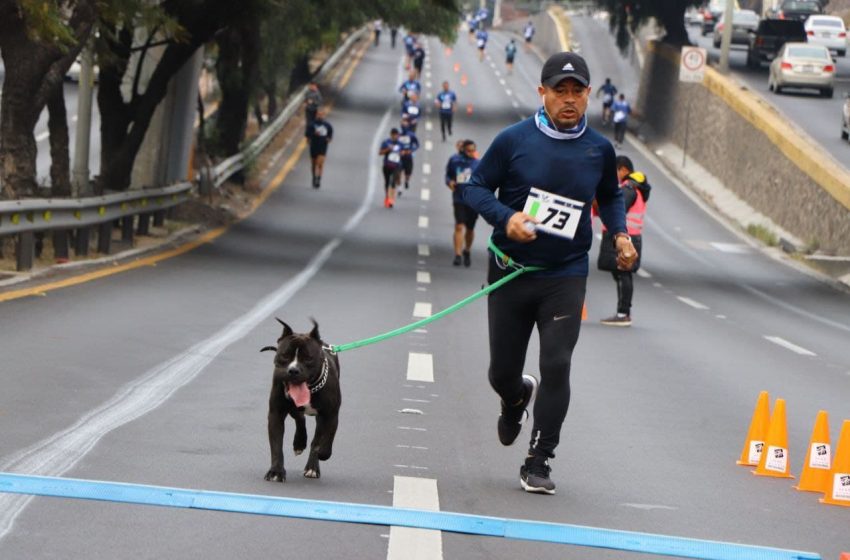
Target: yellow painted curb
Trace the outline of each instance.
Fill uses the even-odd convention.
[[[0,302],[31,296],[46,296],[47,292],[83,283],[146,266],[155,266],[158,262],[184,254],[219,237],[227,231],[233,224],[228,226],[216,228],[174,249],[125,263],[82,274],[54,282],[50,282],[27,288],[0,293]],[[233,223],[238,223],[252,215],[269,196],[278,189],[297,163],[307,146],[306,139],[302,138],[280,170],[253,202],[248,212]],[[341,79],[338,87],[342,91],[365,53],[370,43],[366,41]],[[329,113],[334,103],[329,103],[326,108]]]
[[[564,12],[563,7],[559,6],[552,6],[547,9],[547,13],[552,19],[555,25],[562,51],[571,51],[568,35],[567,28],[569,24],[569,20]]]

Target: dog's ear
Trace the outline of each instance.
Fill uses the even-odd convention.
[[[276,317],[276,319],[283,327],[283,331],[281,335],[278,340],[278,342],[282,339],[293,334],[293,331],[290,326],[280,319]]]
[[[261,348],[260,352],[271,351],[277,351],[277,347],[273,346],[266,346],[262,348]]]
[[[319,332],[318,324],[315,319],[311,317],[310,319],[313,324],[313,329],[309,332],[310,337],[318,341],[322,341],[321,340]]]

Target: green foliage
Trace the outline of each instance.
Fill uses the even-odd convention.
[[[779,241],[776,235],[770,230],[764,226],[759,224],[749,224],[747,227],[747,231],[751,236],[772,247],[778,245]]]
[[[36,42],[58,45],[62,50],[76,43],[73,32],[68,26],[65,2],[57,1],[33,0],[20,0],[19,3],[29,38]]]

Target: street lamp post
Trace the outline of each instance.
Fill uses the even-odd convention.
[[[735,0],[727,0],[723,20],[724,22],[720,58],[718,68],[722,74],[728,74],[729,68],[729,53],[731,41],[733,25],[733,19]],[[715,33],[717,32],[715,24]]]

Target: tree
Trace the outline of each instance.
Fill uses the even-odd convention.
[[[0,104],[0,180],[3,198],[15,198],[34,195],[36,188],[36,164],[37,148],[33,131],[41,112],[52,98],[50,130],[57,133],[51,140],[51,150],[61,166],[62,157],[67,161],[67,120],[64,125],[64,143],[61,137],[63,125],[57,121],[64,110],[64,101],[61,110],[55,97],[60,94],[64,75],[90,36],[95,20],[95,0],[42,1],[36,0],[0,0],[0,47],[6,72]],[[63,172],[52,168],[58,179],[62,180]]]
[[[629,39],[628,28],[633,31],[652,18],[667,32],[661,41],[678,46],[690,44],[684,20],[684,14],[688,7],[702,5],[702,0],[596,0],[598,5],[607,10],[610,15],[609,22],[612,30],[615,34],[619,48],[624,51],[628,48]]]

